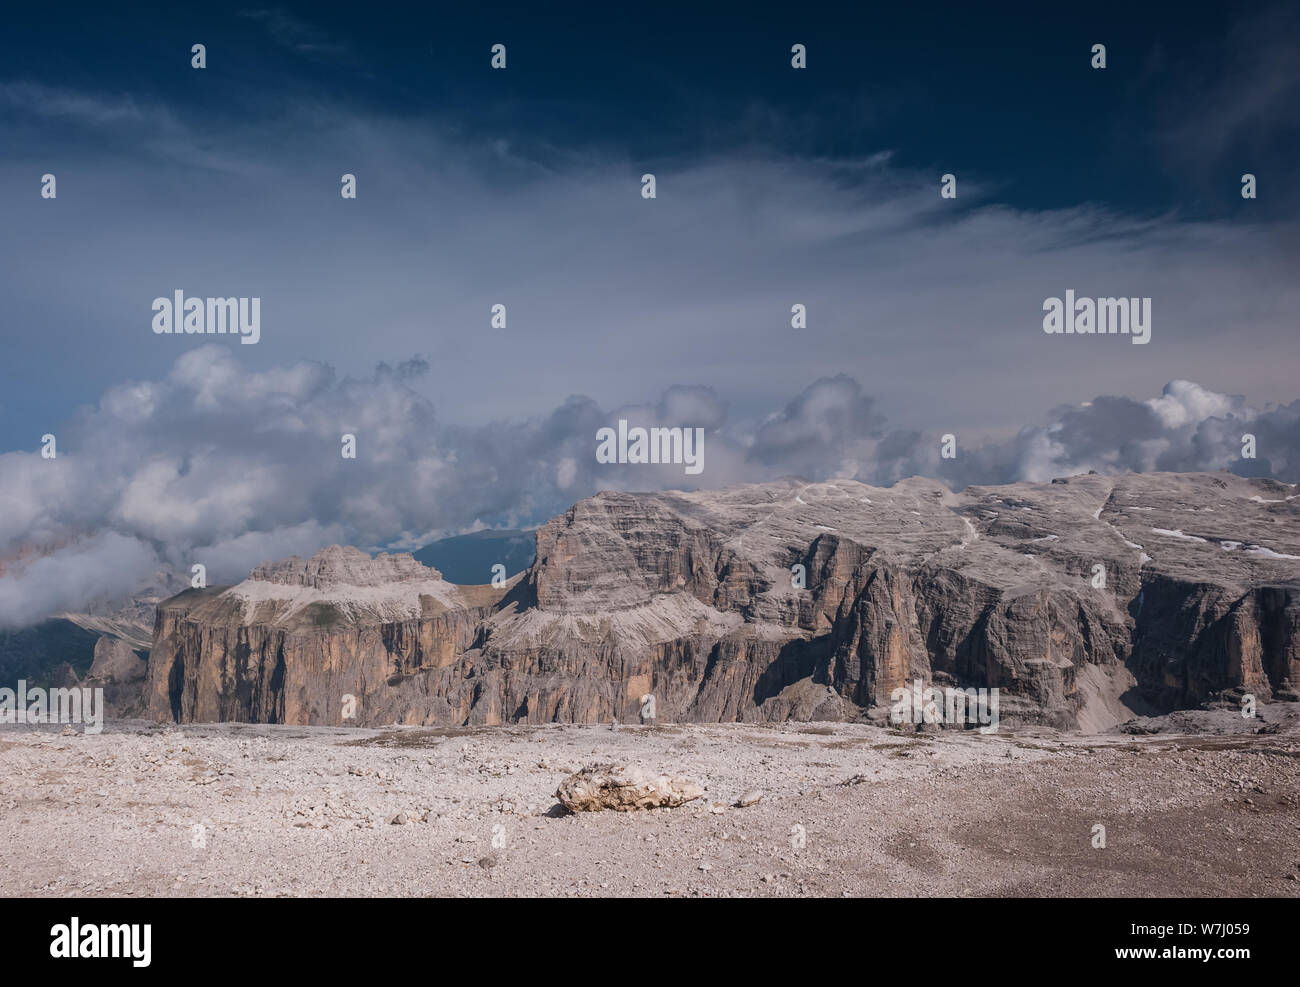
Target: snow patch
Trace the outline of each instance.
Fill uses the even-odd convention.
[[[222,595],[240,601],[244,622],[250,622],[255,617],[259,604],[270,601],[287,605],[275,618],[276,623],[282,622],[315,604],[323,604],[339,610],[347,620],[361,620],[377,618],[384,620],[418,619],[422,615],[421,595],[429,596],[450,607],[462,606],[457,586],[440,579],[424,580],[404,580],[376,586],[361,586],[342,584],[322,588],[271,582],[266,580],[250,578],[225,591]]]
[[[1279,553],[1264,547],[1256,545],[1252,545],[1245,549],[1246,553],[1263,557],[1270,558],[1290,560],[1300,560],[1300,555],[1295,555]]]
[[[1196,536],[1186,534],[1179,529],[1172,529],[1152,528],[1151,530],[1156,533],[1164,536],[1192,542],[1207,543],[1207,539]]]

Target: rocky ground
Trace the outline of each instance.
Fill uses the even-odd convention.
[[[7,896],[490,895],[494,896],[1067,895],[1300,896],[1300,704],[1274,704],[1250,722],[1226,710],[1135,722],[1133,732],[1090,736],[1035,729],[917,734],[858,724],[591,726],[505,726],[470,729],[354,729],[223,724],[166,727],[140,721],[109,722],[101,735],[64,735],[56,728],[9,727],[0,732],[0,844],[6,848],[0,893]],[[553,796],[562,779],[596,761],[630,764],[691,779],[707,792],[681,808],[566,814]],[[1105,826],[1105,848],[1094,846],[1096,825]],[[762,800],[741,809],[734,803],[758,792]]]

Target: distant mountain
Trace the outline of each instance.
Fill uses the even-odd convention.
[[[450,537],[429,544],[411,555],[418,561],[439,570],[446,581],[461,585],[487,584],[492,581],[494,564],[505,565],[505,576],[509,578],[529,567],[534,559],[535,533],[530,531],[508,530],[484,530],[470,534]]]
[[[138,588],[125,598],[101,599],[88,603],[82,612],[56,612],[40,622],[20,628],[0,628],[0,687],[13,688],[18,680],[25,680],[30,687],[57,687],[75,685],[86,680],[98,653],[122,655],[133,654],[140,660],[140,679],[151,644],[156,606],[160,600],[173,596],[187,584],[172,571],[162,568],[148,585]],[[143,685],[132,676],[132,685],[110,696],[110,715],[134,708]],[[39,549],[25,554],[41,554]]]
[[[0,686],[14,688],[17,681],[24,678],[31,687],[51,687],[68,685],[71,677],[79,678],[87,674],[92,664],[95,646],[101,635],[85,628],[67,617],[54,617],[35,625],[19,629],[0,628]]]

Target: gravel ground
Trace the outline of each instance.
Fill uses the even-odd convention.
[[[1244,734],[1224,716],[1147,722],[1141,735],[1080,736],[1045,730],[916,734],[859,724],[571,726],[367,730],[230,724],[165,727],[138,721],[110,722],[100,735],[62,735],[58,728],[10,727],[0,732],[0,840],[6,851],[0,893],[9,896],[618,896],[841,895],[1300,896],[1300,709],[1260,710],[1276,733]],[[706,786],[707,796],[678,809],[565,814],[552,794],[565,775],[593,762],[625,762],[688,778]],[[733,803],[755,789],[763,794],[758,804],[739,809]],[[1105,848],[1094,846],[1096,825],[1105,826]]]

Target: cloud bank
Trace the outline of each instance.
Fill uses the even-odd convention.
[[[876,400],[846,374],[817,379],[761,418],[734,417],[714,390],[698,386],[670,386],[657,401],[604,408],[591,398],[574,395],[546,413],[474,426],[442,422],[416,387],[429,370],[420,358],[378,367],[366,378],[341,376],[325,364],[307,361],[268,370],[245,370],[237,348],[205,344],[180,356],[164,377],[115,385],[57,436],[58,457],[46,460],[37,450],[0,454],[0,621],[15,626],[116,593],[129,593],[164,565],[182,573],[201,561],[211,582],[238,581],[257,563],[339,542],[377,549],[408,550],[442,536],[489,526],[534,526],[600,489],[678,489],[797,476],[812,480],[846,477],[883,485],[913,474],[934,476],[953,486],[1051,478],[1088,471],[1219,470],[1300,480],[1300,402],[1263,409],[1188,381],[1174,381],[1149,400],[1102,395],[1083,405],[1056,407],[1013,435],[981,440],[956,429],[957,458],[940,457],[941,432],[892,426]],[[681,465],[600,464],[595,458],[596,432],[621,418],[634,425],[700,427],[705,433],[703,473],[687,477]],[[1258,459],[1241,459],[1243,434],[1256,435]],[[341,456],[343,435],[356,436],[356,460]]]

